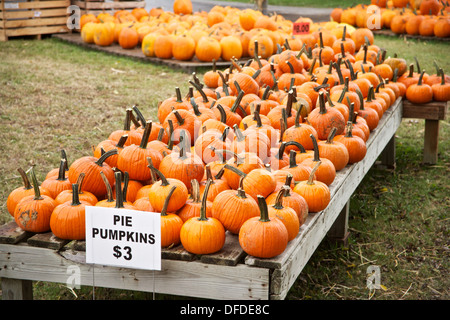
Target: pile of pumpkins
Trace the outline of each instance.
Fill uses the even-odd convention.
[[[360,4],[350,7],[344,9],[340,8],[335,8],[331,14],[331,20],[336,22],[348,24],[358,28],[365,28],[369,27],[373,30],[380,29],[388,29],[397,34],[417,35],[429,37],[447,38],[450,37],[450,5],[448,1],[434,0],[394,0],[390,1],[382,0],[371,0],[372,5]]]
[[[267,58],[261,57],[258,39],[254,41],[254,55],[243,64],[233,58],[230,67],[221,71],[213,68],[199,77],[195,72],[189,80],[189,91],[183,95],[177,86],[172,97],[160,101],[155,119],[149,120],[136,105],[126,109],[123,128],[117,128],[94,147],[92,156],[79,157],[70,164],[62,151],[60,166],[51,170],[39,186],[33,167],[26,173],[20,170],[25,185],[12,191],[7,200],[8,210],[22,229],[32,232],[50,232],[62,239],[81,240],[85,238],[85,206],[102,206],[161,213],[161,246],[166,247],[181,245],[189,252],[196,254],[209,254],[219,251],[224,245],[227,232],[237,235],[242,249],[250,255],[262,258],[272,258],[282,253],[289,242],[296,238],[308,215],[323,211],[330,203],[330,188],[339,170],[364,159],[367,151],[366,142],[385,112],[401,97],[410,95],[422,98],[425,82],[440,78],[444,82],[431,85],[434,91],[449,94],[449,84],[443,73],[426,77],[419,65],[409,71],[403,58],[385,57],[385,51],[372,42],[369,33],[365,33],[365,40],[356,52],[357,45],[344,28],[342,36],[332,43],[327,33],[318,31],[314,48],[308,50],[305,44],[299,49],[293,49],[288,40]]]
[[[267,58],[276,52],[279,46],[283,45],[286,40],[290,43],[292,49],[300,50],[303,44],[312,47],[317,42],[312,33],[322,27],[308,18],[301,17],[295,22],[309,22],[311,33],[302,35],[292,35],[293,22],[280,15],[267,16],[256,10],[250,9],[241,9],[216,5],[209,11],[192,12],[186,11],[182,12],[174,7],[174,11],[165,11],[160,8],[153,8],[148,11],[143,8],[136,8],[130,11],[120,10],[113,13],[104,12],[97,15],[89,14],[83,14],[80,21],[81,35],[84,42],[104,46],[117,44],[126,49],[140,48],[145,56],[183,61],[196,60],[202,62],[209,62],[221,60],[229,61],[233,58],[239,59],[253,56],[255,39],[259,40],[259,53],[263,58]],[[342,33],[343,25],[336,26],[331,29],[337,29],[336,38]],[[352,27],[348,25],[348,33]]]

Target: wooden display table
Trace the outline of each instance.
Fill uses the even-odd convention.
[[[3,299],[32,299],[32,281],[39,281],[65,283],[72,274],[69,270],[78,270],[80,285],[123,289],[221,300],[238,299],[281,300],[287,296],[288,292],[323,239],[327,236],[343,239],[348,235],[348,207],[349,199],[379,156],[386,150],[392,150],[393,138],[402,121],[402,100],[398,99],[394,105],[384,114],[377,128],[372,132],[367,144],[367,154],[361,162],[351,165],[338,172],[335,181],[330,185],[331,201],[326,209],[318,213],[310,214],[296,238],[290,242],[282,254],[272,259],[261,259],[246,255],[239,246],[237,236],[228,234],[225,246],[220,252],[211,255],[197,256],[188,253],[180,246],[162,251],[162,271],[139,270],[86,264],[83,243],[62,241],[49,234],[29,234],[17,228],[13,222],[0,228],[0,275],[2,279]],[[384,159],[396,159],[392,155]]]
[[[450,102],[432,102],[425,104],[414,104],[406,100],[403,103],[403,113],[402,117],[404,118],[425,119],[424,149],[423,158],[423,162],[427,164],[437,164],[438,153],[439,125],[440,121],[445,119]]]

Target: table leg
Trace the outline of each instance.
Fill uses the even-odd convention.
[[[24,280],[5,278],[1,278],[2,288],[2,300],[33,300],[33,295],[32,280]]]
[[[348,227],[348,223],[350,203],[349,199],[330,229],[327,234],[327,238],[332,241],[342,244],[346,246],[348,243],[348,238],[349,234]]]
[[[439,120],[425,120],[424,148],[423,162],[427,164],[436,164],[438,157],[438,150],[439,128]]]
[[[395,134],[388,143],[384,149],[381,154],[381,165],[388,169],[395,169],[396,152],[395,141]]]

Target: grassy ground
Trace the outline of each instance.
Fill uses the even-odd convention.
[[[423,145],[424,121],[405,119],[397,133],[397,168],[393,170],[371,169],[352,198],[349,224],[351,234],[348,247],[336,246],[324,241],[314,254],[288,295],[287,299],[390,299],[448,299],[450,284],[448,277],[449,267],[449,224],[450,190],[448,182],[450,166],[450,133],[448,119],[440,122],[439,161],[434,167],[421,164]],[[39,182],[47,172],[59,164],[59,148],[65,148],[70,162],[79,156],[91,154],[91,146],[106,138],[109,132],[122,127],[125,108],[137,103],[146,117],[155,117],[157,102],[173,94],[175,86],[180,86],[183,93],[187,92],[189,76],[166,68],[86,50],[50,38],[40,41],[16,40],[0,43],[0,168],[0,225],[13,219],[6,211],[6,198],[10,191],[22,183],[16,170],[19,166],[25,169],[35,163]],[[388,49],[388,54],[396,53],[411,62],[415,55],[426,70],[433,70],[432,63],[433,58],[446,70],[450,70],[448,59],[448,44],[401,40],[377,36],[376,43]],[[72,291],[63,285],[35,282],[35,299],[92,299],[93,287]],[[152,294],[95,288],[95,299],[153,299]],[[367,266],[380,266],[382,289],[370,290],[366,287]],[[156,295],[157,299],[173,299],[178,298]]]
[[[328,0],[324,1],[308,0],[268,0],[268,5],[281,5],[288,6],[307,7],[330,8],[335,8],[337,7],[346,8],[353,5],[357,2],[350,0]],[[256,0],[226,0],[224,1],[235,2],[254,3]],[[356,3],[370,4],[370,0],[363,0]]]

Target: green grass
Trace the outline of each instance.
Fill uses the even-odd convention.
[[[355,1],[349,0],[328,0],[324,1],[306,0],[268,0],[268,4],[271,5],[295,6],[300,7],[306,7],[329,8],[335,8],[337,7],[346,8],[350,6],[355,5]],[[224,0],[231,3],[233,2],[254,3],[254,0]],[[359,1],[356,3],[370,4],[370,1],[366,0]]]
[[[449,235],[450,188],[448,182],[450,167],[450,133],[448,119],[441,121],[438,164],[426,167],[422,162],[424,124],[422,120],[405,119],[396,134],[397,166],[395,170],[371,169],[351,198],[349,247],[342,247],[323,241],[289,292],[287,299],[330,299],[425,300],[450,298],[448,239]],[[17,39],[0,43],[0,182],[0,225],[13,219],[6,211],[6,200],[9,192],[22,184],[16,168],[29,168],[34,163],[40,182],[48,171],[58,165],[61,147],[67,150],[69,162],[83,155],[91,154],[91,147],[107,137],[108,133],[122,126],[125,108],[137,104],[147,118],[155,117],[157,102],[173,94],[175,86],[179,86],[183,93],[187,92],[189,75],[163,67],[87,50],[52,39],[37,41]],[[376,43],[387,49],[389,55],[395,53],[413,63],[415,55],[424,68],[431,71],[433,58],[445,69],[450,70],[446,44],[384,37],[376,37]],[[87,286],[73,292],[63,285],[34,282],[36,300],[76,300],[92,299],[93,288]],[[95,299],[153,299],[153,294],[101,288],[95,288]],[[382,289],[370,290],[366,288],[366,270],[372,264],[380,267]],[[156,299],[177,299],[182,297],[156,295]]]

